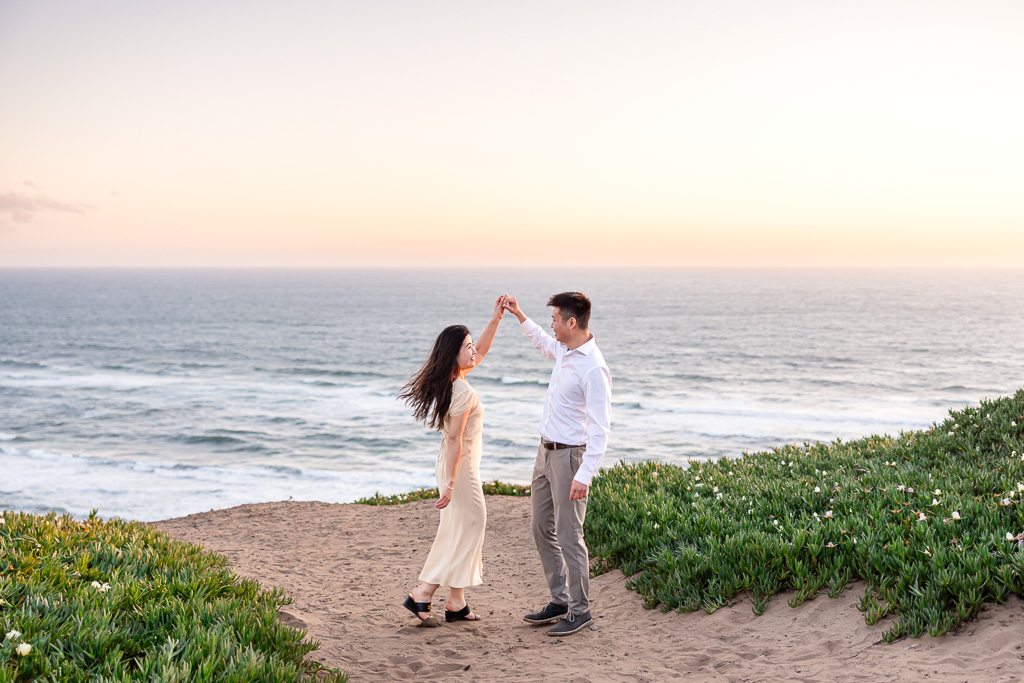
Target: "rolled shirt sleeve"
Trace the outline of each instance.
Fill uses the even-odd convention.
[[[606,451],[610,432],[611,406],[611,376],[606,366],[593,367],[584,377],[582,382],[586,401],[586,419],[585,423],[586,445],[581,464],[574,477],[576,481],[589,486],[594,475],[599,468]]]

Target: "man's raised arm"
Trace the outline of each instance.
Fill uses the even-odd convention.
[[[529,338],[535,347],[541,351],[548,358],[555,359],[558,342],[533,321],[525,315],[519,306],[516,298],[505,295],[503,306],[506,310],[516,316],[520,323],[520,327]]]

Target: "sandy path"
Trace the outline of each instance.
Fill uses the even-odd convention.
[[[467,681],[663,681],[667,680],[776,681],[1021,681],[1024,677],[1024,611],[1020,600],[987,609],[957,635],[904,640],[891,645],[881,642],[882,624],[868,627],[856,606],[863,589],[858,583],[834,601],[823,595],[793,610],[778,596],[762,617],[755,617],[746,598],[708,615],[702,612],[682,614],[643,609],[637,595],[625,588],[625,578],[616,571],[591,580],[591,601],[597,629],[562,638],[546,637],[545,628],[524,624],[522,614],[546,605],[548,596],[529,530],[529,499],[489,496],[484,562],[485,585],[467,591],[470,603],[485,621],[420,628],[400,603],[415,581],[437,527],[431,500],[390,507],[287,502],[250,505],[154,523],[172,536],[226,556],[240,574],[283,589],[295,600],[281,612],[286,622],[309,629],[309,635],[323,644],[317,656],[326,664],[348,670],[354,682],[435,679]],[[434,600],[434,612],[441,613],[446,592],[441,588]]]

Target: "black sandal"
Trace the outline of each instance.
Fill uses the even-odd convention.
[[[430,613],[432,604],[429,602],[419,602],[415,601],[411,594],[406,599],[402,606],[409,610],[421,621],[425,621],[431,618],[430,616],[425,618],[420,616],[420,613]]]
[[[471,612],[468,602],[460,611],[452,611],[445,609],[445,621],[448,623],[460,621],[480,621],[482,617],[474,614],[472,619],[468,616]]]

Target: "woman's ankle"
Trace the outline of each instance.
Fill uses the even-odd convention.
[[[411,594],[415,601],[420,602],[428,602],[432,601],[434,591],[423,585],[422,583],[412,589]]]

